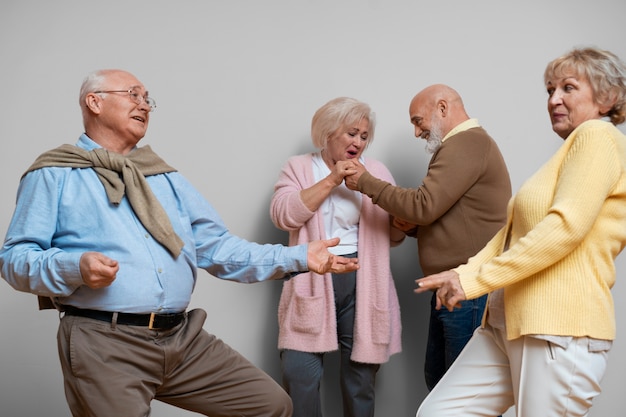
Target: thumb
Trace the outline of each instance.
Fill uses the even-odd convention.
[[[333,237],[335,238],[327,239],[325,242],[327,247],[332,247],[338,245],[340,241],[340,238],[338,237]]]
[[[118,263],[117,261],[103,254],[100,254],[99,259],[100,262],[104,265],[110,267],[115,267]]]

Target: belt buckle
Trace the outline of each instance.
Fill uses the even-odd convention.
[[[150,312],[150,317],[149,322],[148,329],[153,330],[154,328],[153,326],[156,314],[153,311],[151,314]]]

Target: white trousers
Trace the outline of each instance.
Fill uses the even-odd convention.
[[[488,325],[484,328],[478,328],[462,352],[444,376],[426,398],[417,412],[416,417],[463,417],[474,416],[493,417],[501,415],[515,404],[517,417],[580,417],[587,416],[593,400],[601,391],[600,383],[607,366],[608,352],[589,352],[589,338],[575,338],[565,349],[544,340],[528,336],[509,341],[503,332]]]

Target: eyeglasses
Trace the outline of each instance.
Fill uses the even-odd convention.
[[[156,107],[156,101],[150,97],[141,95],[139,88],[133,88],[126,90],[103,90],[93,91],[97,94],[104,93],[127,93],[130,99],[137,104],[141,104],[144,102],[150,107],[150,111],[154,111]]]

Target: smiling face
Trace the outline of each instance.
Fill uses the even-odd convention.
[[[139,104],[132,100],[127,90],[133,89],[141,95],[147,98],[147,92],[143,84],[131,74],[123,71],[111,71],[106,74],[104,82],[97,91],[123,90],[121,92],[99,93],[89,93],[86,98],[87,105],[91,111],[88,123],[86,123],[86,132],[89,137],[104,147],[115,152],[126,154],[146,135],[151,107],[143,100]]]
[[[436,107],[425,104],[426,98],[422,95],[417,95],[411,103],[409,109],[410,120],[414,127],[414,133],[416,138],[420,138],[427,141],[426,150],[430,153],[434,153],[441,145],[444,135],[445,137],[443,122]]]
[[[605,111],[596,101],[591,85],[587,79],[578,75],[571,71],[569,71],[546,80],[546,88],[549,96],[547,106],[553,130],[556,133],[563,139],[567,138],[572,131],[582,123],[588,120],[597,119],[601,118]]]
[[[335,165],[337,161],[343,161],[353,159],[358,159],[362,154],[366,146],[369,134],[369,120],[363,117],[360,121],[341,127],[329,138],[326,146],[322,151],[322,156],[327,165],[331,168]]]
[[[414,127],[414,133],[416,138],[420,138],[425,140],[429,139],[431,127],[434,117],[432,109],[428,106],[424,105],[422,96],[417,96],[411,103],[409,109],[410,120]]]

